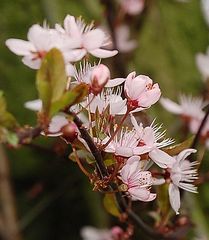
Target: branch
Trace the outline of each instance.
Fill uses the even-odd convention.
[[[33,128],[31,127],[25,128],[18,131],[17,132],[17,136],[19,140],[19,144],[26,144],[28,143],[33,139],[39,136],[42,130],[43,130],[42,127],[38,126],[37,126]]]
[[[104,164],[101,152],[97,147],[88,132],[83,126],[83,124],[81,120],[74,114],[71,112],[67,112],[74,116],[74,122],[78,128],[81,134],[81,136],[86,142],[91,152],[95,159],[97,168],[101,177],[103,178],[109,175],[107,170]]]
[[[0,179],[1,177],[0,186],[0,196],[2,211],[2,217],[4,229],[0,229],[4,231],[1,235],[6,237],[2,238],[5,240],[20,240],[21,238],[18,227],[16,213],[15,202],[12,190],[11,184],[9,180],[9,171],[8,160],[6,156],[2,145],[0,145]]]
[[[204,117],[200,125],[195,137],[191,146],[191,148],[196,148],[197,145],[201,136],[201,133],[207,121],[209,114],[209,104],[208,107]]]

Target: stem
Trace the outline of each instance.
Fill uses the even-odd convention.
[[[208,107],[204,117],[200,125],[195,137],[191,146],[191,148],[195,148],[197,145],[201,136],[201,133],[207,121],[207,119],[209,115],[209,104]]]
[[[81,170],[86,176],[90,178],[90,173],[85,169],[81,163],[81,162],[78,156],[76,149],[73,147],[73,151],[75,154],[76,161],[78,165]]]
[[[114,138],[118,132],[120,130],[122,125],[127,117],[129,113],[128,109],[126,113],[127,114],[125,114],[121,120],[121,121],[114,132],[110,138],[107,142],[108,143],[106,143],[102,146],[102,150],[105,149]]]
[[[17,136],[19,140],[19,144],[27,144],[32,139],[38,137],[43,129],[41,128],[43,127],[37,126],[33,128],[29,128],[21,129],[21,130],[17,132]]]
[[[0,145],[0,175],[1,179],[0,184],[0,197],[2,212],[2,218],[4,226],[3,232],[3,236],[6,236],[2,239],[4,240],[20,240],[21,238],[18,225],[17,223],[16,210],[14,197],[10,181],[9,167],[8,160],[6,156],[2,145]]]
[[[101,178],[103,178],[109,175],[107,170],[104,164],[101,152],[97,147],[94,142],[92,138],[89,134],[87,130],[83,127],[83,123],[82,122],[76,115],[71,112],[68,113],[73,114],[74,118],[74,122],[78,128],[81,134],[81,136],[86,142],[91,152],[94,157],[96,162],[96,166]]]

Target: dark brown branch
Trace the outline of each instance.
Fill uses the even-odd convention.
[[[201,133],[207,121],[209,114],[209,106],[208,104],[207,110],[203,119],[200,125],[195,137],[191,146],[191,148],[196,148],[197,144],[198,144],[199,140],[201,137]]]
[[[108,172],[104,164],[101,152],[97,147],[88,132],[83,126],[83,124],[81,120],[75,115],[74,116],[74,121],[80,132],[82,137],[86,142],[91,152],[95,159],[96,163],[97,170],[98,170],[101,177],[103,178],[107,176],[108,176]]]
[[[17,131],[17,136],[19,140],[19,144],[26,144],[28,143],[33,139],[39,136],[42,130],[44,130],[39,126],[37,126],[33,128],[32,127],[28,127]]]

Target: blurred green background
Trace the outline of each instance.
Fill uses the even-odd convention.
[[[7,153],[10,161],[12,181],[16,198],[18,217],[22,231],[23,239],[30,240],[58,240],[79,240],[79,229],[84,225],[93,225],[99,227],[107,227],[116,220],[109,217],[102,208],[101,198],[98,194],[91,191],[91,187],[86,177],[81,174],[76,165],[67,158],[67,153],[63,158],[35,148],[23,147],[17,150],[7,149]],[[195,63],[195,53],[204,52],[209,44],[209,30],[202,16],[199,0],[192,0],[187,3],[180,3],[174,0],[152,0],[151,6],[147,12],[142,26],[136,36],[138,43],[138,48],[128,56],[127,71],[135,70],[141,74],[147,74],[160,84],[164,96],[176,100],[179,93],[183,92],[197,95],[203,90],[203,84]],[[26,39],[28,28],[35,23],[42,23],[46,19],[52,27],[55,22],[62,22],[66,14],[77,16],[82,15],[87,22],[94,20],[98,24],[105,21],[102,8],[97,0],[4,0],[0,0],[0,7],[1,22],[0,27],[0,87],[4,92],[7,99],[9,110],[14,114],[21,124],[35,124],[35,114],[23,108],[23,102],[37,98],[35,86],[35,72],[22,64],[21,59],[8,50],[5,45],[5,39],[14,38]],[[196,196],[189,195],[185,200],[187,207],[187,201],[192,203],[192,212],[191,216],[201,232],[209,238],[209,187],[207,183],[198,189],[200,193]],[[157,117],[157,122],[164,122],[164,127],[168,129],[168,136],[175,138],[179,136],[175,129],[177,119],[167,112],[158,104],[154,106],[150,112],[153,117]],[[50,147],[55,143],[52,139],[46,141],[41,138],[37,143]],[[205,156],[203,170],[209,169],[207,158]]]

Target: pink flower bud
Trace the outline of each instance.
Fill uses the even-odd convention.
[[[61,128],[62,136],[67,143],[71,143],[77,138],[78,132],[77,126],[73,123],[71,123],[73,122],[69,123],[63,127]]]
[[[128,106],[130,110],[133,110],[139,108],[148,108],[159,100],[161,93],[161,91],[158,85],[159,84],[153,84],[153,81],[148,76],[142,75],[136,76],[136,72],[131,72],[126,79],[124,89],[125,89],[125,93],[128,99]]]
[[[96,95],[100,93],[108,81],[109,81],[110,77],[110,72],[107,66],[103,65],[104,64],[100,64],[94,68],[92,72],[91,79],[91,90],[94,95]]]

